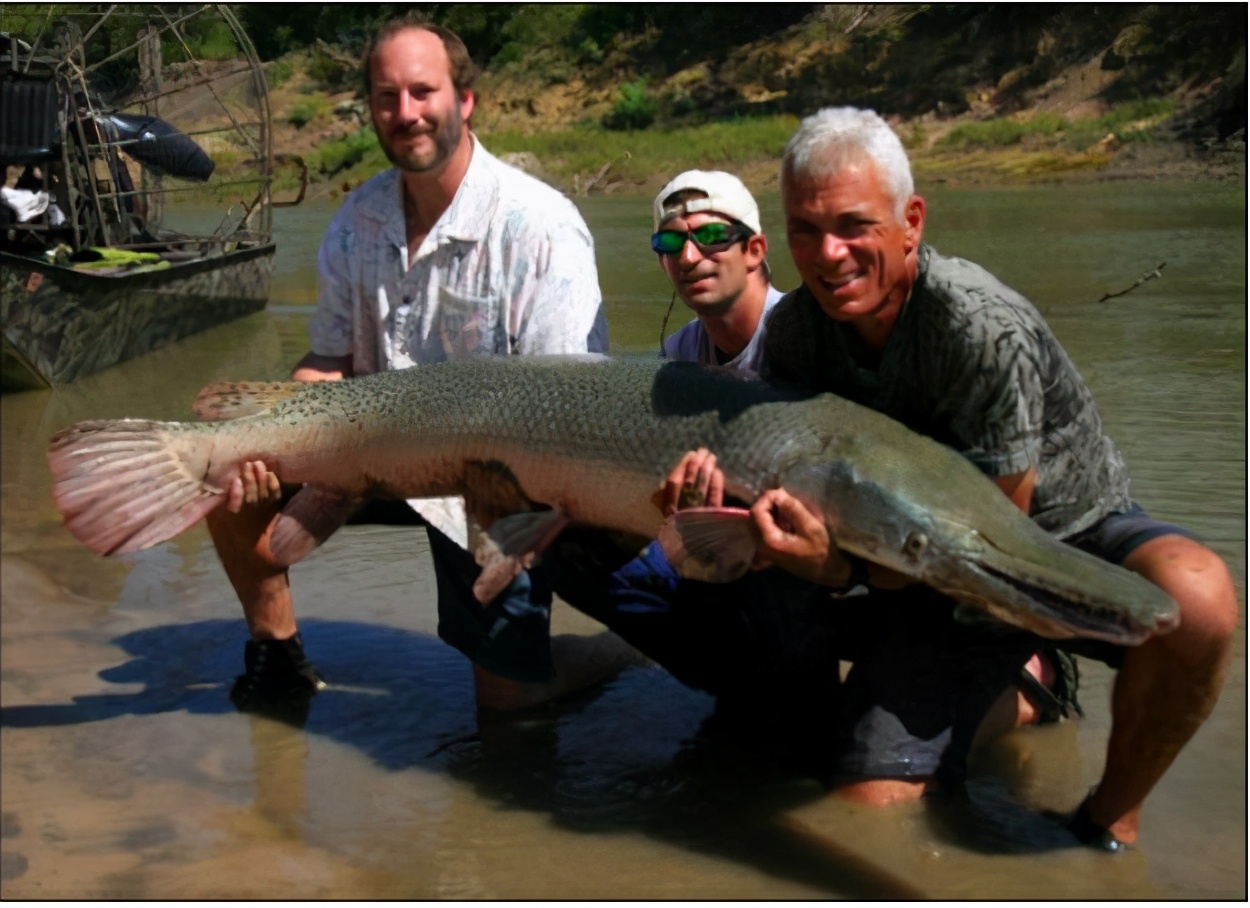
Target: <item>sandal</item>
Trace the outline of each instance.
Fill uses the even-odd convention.
[[[1040,656],[1049,660],[1054,669],[1055,679],[1049,688],[1043,684],[1023,666],[1020,670],[1016,685],[1032,701],[1039,711],[1038,725],[1053,724],[1064,718],[1084,717],[1084,713],[1077,699],[1077,692],[1079,685],[1079,671],[1075,655],[1056,648],[1048,647],[1038,652]]]

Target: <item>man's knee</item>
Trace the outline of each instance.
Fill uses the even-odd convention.
[[[1234,584],[1224,561],[1212,551],[1194,540],[1179,536],[1164,536],[1148,541],[1133,551],[1124,562],[1125,567],[1138,573],[1161,588],[1175,599],[1181,611],[1181,625],[1173,635],[1177,640],[1202,641],[1209,644],[1226,645],[1236,633],[1239,611]]]
[[[882,807],[900,803],[914,802],[922,797],[931,785],[931,779],[910,779],[883,778],[879,779],[867,779],[838,786],[835,791],[840,797],[853,802],[876,807]]]

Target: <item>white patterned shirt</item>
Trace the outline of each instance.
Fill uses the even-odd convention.
[[[322,356],[352,356],[354,374],[359,375],[481,355],[607,352],[607,335],[591,234],[574,204],[550,186],[498,160],[474,139],[470,165],[450,204],[409,261],[400,171],[392,169],[372,177],[349,195],[329,225],[317,256],[319,299],[309,325],[311,351]],[[460,499],[419,499],[412,502],[415,509],[463,546],[468,540]]]

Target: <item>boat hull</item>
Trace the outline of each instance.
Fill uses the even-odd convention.
[[[3,390],[7,392],[59,386],[218,325],[262,310],[267,302],[275,245],[267,244],[157,269],[119,274],[94,274],[0,252],[0,323],[3,329]]]

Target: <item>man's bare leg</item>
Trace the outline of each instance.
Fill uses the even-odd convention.
[[[226,509],[219,509],[209,514],[206,522],[224,569],[241,603],[251,636],[257,640],[290,638],[297,630],[287,568],[272,562],[269,555],[268,540],[281,508],[281,501],[258,503],[233,513]]]
[[[1232,580],[1222,560],[1200,544],[1180,536],[1162,536],[1141,545],[1123,564],[1167,591],[1181,606],[1181,625],[1173,632],[1153,639],[1128,651],[1114,685],[1112,703],[1112,726],[1104,775],[1085,804],[1089,819],[1108,830],[1118,841],[1129,845],[1137,840],[1140,809],[1147,796],[1214,707],[1223,684],[1238,618],[1238,605]]]
[[[267,543],[281,508],[281,499],[255,502],[240,509],[233,489],[229,508],[212,512],[206,520],[224,569],[242,605],[250,636],[244,652],[245,673],[237,678],[229,693],[232,701],[242,710],[267,713],[301,725],[311,697],[326,685],[305,655],[296,623],[287,569],[272,562]]]

